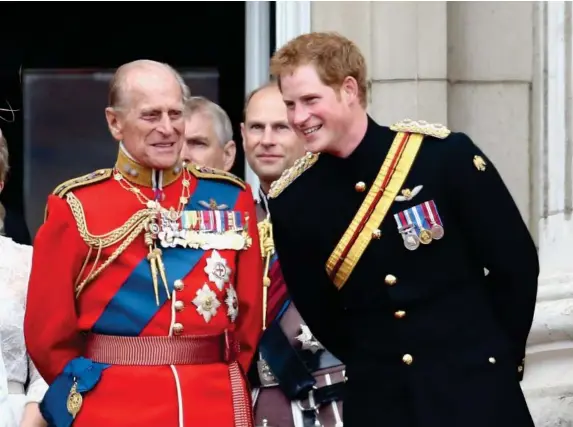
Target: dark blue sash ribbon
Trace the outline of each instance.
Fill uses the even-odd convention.
[[[77,392],[84,393],[93,389],[99,381],[102,373],[109,365],[94,362],[83,357],[79,357],[71,360],[65,367],[63,373],[58,376],[48,389],[40,405],[40,410],[42,415],[47,422],[49,427],[70,427],[73,422],[73,418],[67,409],[67,399],[75,380],[77,383]]]
[[[138,336],[160,309],[167,299],[166,293],[160,290],[160,305],[157,305],[154,294],[151,290],[152,283],[149,262],[145,259],[138,264],[134,270],[111,300],[93,327],[94,333],[125,336]],[[224,204],[232,209],[236,204],[241,188],[229,184],[210,180],[199,180],[196,188],[185,210],[207,210],[200,202],[215,198],[219,205]],[[176,247],[163,249],[162,259],[165,267],[168,286],[171,294],[173,290],[173,284],[175,280],[184,278],[190,273],[204,254],[204,250]]]

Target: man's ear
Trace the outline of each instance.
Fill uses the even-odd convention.
[[[243,121],[240,125],[240,126],[242,141],[243,150],[245,147],[246,135],[245,137],[246,132],[245,128],[245,124]]]
[[[123,141],[123,128],[122,123],[120,119],[119,114],[115,109],[111,107],[107,107],[105,110],[105,114],[108,125],[110,132],[115,140],[119,141]]]
[[[224,158],[224,170],[228,172],[231,170],[235,161],[236,153],[236,145],[234,141],[230,139],[225,145],[223,150],[224,154],[223,156]]]
[[[341,86],[340,90],[344,98],[349,102],[355,102],[359,97],[359,91],[358,84],[355,78],[351,77],[352,76],[347,76],[344,80]]]

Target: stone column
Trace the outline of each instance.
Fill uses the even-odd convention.
[[[245,95],[248,95],[254,89],[268,81],[269,73],[269,67],[268,54],[270,50],[270,6],[268,1],[247,1],[245,4],[245,22],[246,26],[245,43]],[[258,178],[245,159],[245,181],[250,183],[254,198],[258,197],[259,182]],[[240,145],[241,139],[241,135],[235,135],[235,142]]]
[[[275,4],[276,6],[276,11],[275,15],[276,19],[276,50],[292,39],[300,35],[311,31],[311,1],[306,1],[277,0]]]
[[[525,393],[537,427],[573,426],[573,221],[571,217],[573,209],[573,127],[573,76],[572,63],[573,59],[571,2],[558,1],[554,2],[535,2],[535,62],[533,93],[533,127],[538,159],[535,165],[537,179],[534,184],[535,198],[538,211],[538,235],[541,270],[537,305],[533,328],[529,338],[525,377],[522,386]]]
[[[445,2],[312,2],[312,31],[337,31],[356,42],[364,54],[368,65],[370,90],[369,112],[380,124],[389,124],[406,118],[419,119],[446,124],[447,120],[447,6]]]
[[[532,76],[532,54],[533,2],[448,2],[448,76],[449,82],[448,105],[448,126],[453,130],[466,132],[495,164],[514,198],[524,219],[533,231],[538,216],[532,214],[531,193],[531,183],[536,179],[531,175],[532,149],[530,117]]]

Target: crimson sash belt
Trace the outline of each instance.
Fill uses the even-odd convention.
[[[234,338],[230,330],[223,333],[214,335],[174,336],[141,336],[137,337],[125,336],[116,336],[97,334],[88,334],[85,357],[95,362],[114,365],[158,366],[163,365],[185,365],[223,363],[229,364],[236,360],[239,349],[239,344]]]

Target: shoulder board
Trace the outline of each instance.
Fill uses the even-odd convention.
[[[284,171],[280,178],[272,183],[268,195],[269,198],[276,198],[281,193],[295,180],[318,161],[319,154],[307,152],[305,156],[296,160],[292,167]]]
[[[231,173],[221,170],[214,168],[207,167],[194,164],[188,164],[187,167],[188,171],[193,175],[198,178],[208,179],[219,180],[230,182],[238,186],[243,190],[247,189],[244,181],[235,175]]]
[[[61,184],[56,187],[52,194],[62,198],[71,190],[89,185],[109,179],[112,175],[112,169],[100,169],[88,174],[68,180]]]
[[[451,132],[448,128],[443,125],[439,124],[432,124],[422,120],[418,121],[408,119],[403,120],[390,126],[390,129],[396,132],[415,133],[434,137],[440,139],[444,139],[448,137]]]

